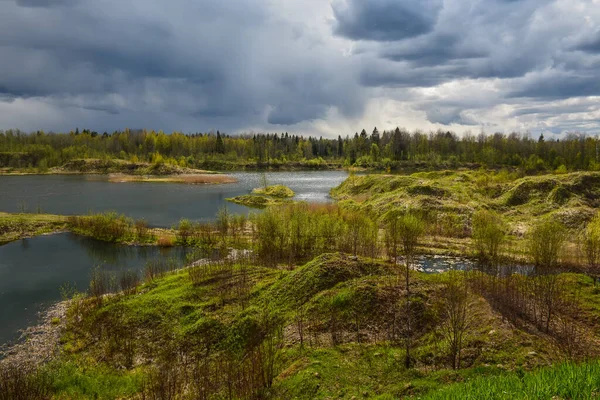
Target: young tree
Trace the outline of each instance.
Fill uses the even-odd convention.
[[[400,251],[400,242],[399,219],[399,211],[393,210],[384,215],[385,229],[385,239],[386,251],[389,258],[396,266],[398,259]]]
[[[221,135],[219,131],[217,131],[216,144],[216,152],[221,154],[225,153],[225,149],[224,142]]]
[[[481,263],[486,266],[496,275],[497,269],[500,259],[500,251],[505,238],[504,224],[501,217],[497,214],[491,211],[484,210],[480,210],[473,215],[473,222],[472,237]]]
[[[566,239],[566,231],[564,225],[554,220],[548,219],[544,219],[536,224],[531,230],[528,244],[530,257],[534,263],[536,274],[550,273],[556,270],[558,266],[560,254]]]
[[[589,273],[594,278],[594,283],[596,286],[600,271],[600,213],[598,213],[587,226],[583,233],[583,241],[584,249],[588,265]]]
[[[469,317],[469,295],[464,273],[456,271],[449,271],[447,278],[444,283],[444,303],[442,307],[442,316],[444,320],[442,324],[442,332],[449,345],[451,365],[453,369],[460,369],[461,365],[461,356],[464,340],[470,326],[471,321]]]
[[[406,295],[405,300],[406,312],[405,357],[405,367],[409,369],[412,363],[411,354],[413,327],[412,309],[411,305],[410,276],[410,271],[415,259],[418,241],[424,233],[425,229],[425,224],[422,218],[412,213],[408,213],[398,218],[398,231],[405,261],[405,289]]]

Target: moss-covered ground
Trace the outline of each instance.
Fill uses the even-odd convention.
[[[218,263],[185,269],[145,282],[133,292],[96,299],[78,299],[66,319],[67,328],[62,343],[62,357],[47,367],[54,398],[134,398],[141,393],[150,398],[157,394],[156,382],[166,380],[177,399],[194,398],[204,391],[194,386],[199,373],[211,389],[209,398],[238,398],[251,397],[296,399],[367,398],[389,399],[402,398],[452,399],[457,398],[591,398],[600,388],[597,375],[598,363],[561,364],[568,356],[552,337],[529,326],[513,323],[481,296],[472,292],[469,304],[471,320],[465,339],[460,370],[451,369],[448,356],[448,342],[442,334],[444,319],[440,312],[444,299],[445,275],[412,274],[412,300],[419,310],[412,349],[414,362],[411,368],[404,367],[404,341],[394,332],[403,328],[401,307],[404,289],[395,266],[384,262],[335,253],[323,255],[291,271],[240,264]],[[234,378],[251,387],[247,362],[252,362],[262,375],[267,349],[255,341],[274,339],[263,331],[266,322],[276,320],[281,327],[281,335],[275,342],[272,383],[246,397],[243,388],[228,388],[227,383]],[[579,320],[593,328],[600,314],[597,292],[591,279],[579,274],[564,274],[559,278],[579,300],[582,308]],[[255,345],[262,349],[261,357],[255,358]],[[397,327],[390,324],[395,318],[399,321]],[[170,380],[171,373],[182,378]]]
[[[578,233],[595,214],[600,203],[600,172],[582,172],[521,177],[518,173],[503,171],[449,171],[421,172],[408,175],[354,175],[330,192],[344,209],[365,211],[379,218],[394,210],[411,210],[422,214],[429,220],[432,227],[430,239],[424,242],[430,251],[465,255],[466,250],[472,247],[470,241],[473,214],[479,210],[492,210],[500,214],[508,225],[509,244],[503,249],[508,257],[524,262],[524,239],[532,224],[545,217],[560,221],[570,230],[571,238],[563,257],[563,263],[575,265],[582,262],[575,253],[578,242]]]

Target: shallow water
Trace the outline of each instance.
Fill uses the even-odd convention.
[[[39,312],[49,305],[61,299],[61,287],[67,284],[83,292],[87,289],[92,269],[98,266],[108,271],[117,272],[123,269],[142,269],[147,260],[162,258],[173,257],[183,262],[185,255],[184,249],[177,248],[163,249],[152,247],[133,247],[102,242],[68,233],[62,233],[21,240],[0,246],[0,314],[2,322],[0,326],[0,345],[19,338],[19,331],[37,322]]]
[[[93,212],[115,211],[137,219],[145,219],[150,225],[168,227],[174,225],[183,217],[196,221],[206,221],[214,219],[219,209],[226,205],[229,211],[236,213],[249,213],[249,208],[227,202],[226,198],[250,193],[252,189],[260,186],[262,173],[252,172],[238,172],[229,174],[238,179],[238,183],[217,185],[194,185],[167,183],[134,182],[118,183],[108,182],[106,176],[62,175],[0,176],[0,211],[11,212],[42,212],[54,214],[73,215],[81,215]],[[296,199],[314,202],[328,202],[330,189],[342,183],[348,175],[345,171],[297,171],[292,172],[271,172],[265,174],[269,185],[280,184],[288,186],[296,192]]]

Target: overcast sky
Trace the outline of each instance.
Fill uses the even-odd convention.
[[[600,0],[115,0],[0,0],[0,128],[39,129],[61,131],[87,127],[102,132],[128,127],[170,131],[283,132],[332,136],[350,134],[361,129],[402,127],[427,130],[442,128],[462,131],[555,133],[574,132],[600,133]]]

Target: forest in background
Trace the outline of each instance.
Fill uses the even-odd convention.
[[[379,132],[376,127],[369,135],[366,130],[335,139],[299,136],[286,133],[229,135],[215,132],[187,134],[176,132],[170,134],[148,130],[124,130],[101,134],[87,129],[61,133],[46,133],[42,131],[27,133],[17,130],[0,131],[0,167],[17,169],[34,168],[41,170],[60,166],[74,159],[89,158],[113,158],[136,162],[166,163],[183,167],[226,170],[297,167],[302,168],[330,168],[353,167],[386,170],[391,170],[409,167],[433,167],[452,168],[463,166],[496,168],[505,167],[520,169],[529,174],[557,171],[600,170],[599,137],[573,133],[557,139],[549,139],[541,135],[536,139],[527,133],[460,135],[449,131],[424,132],[401,129]]]

